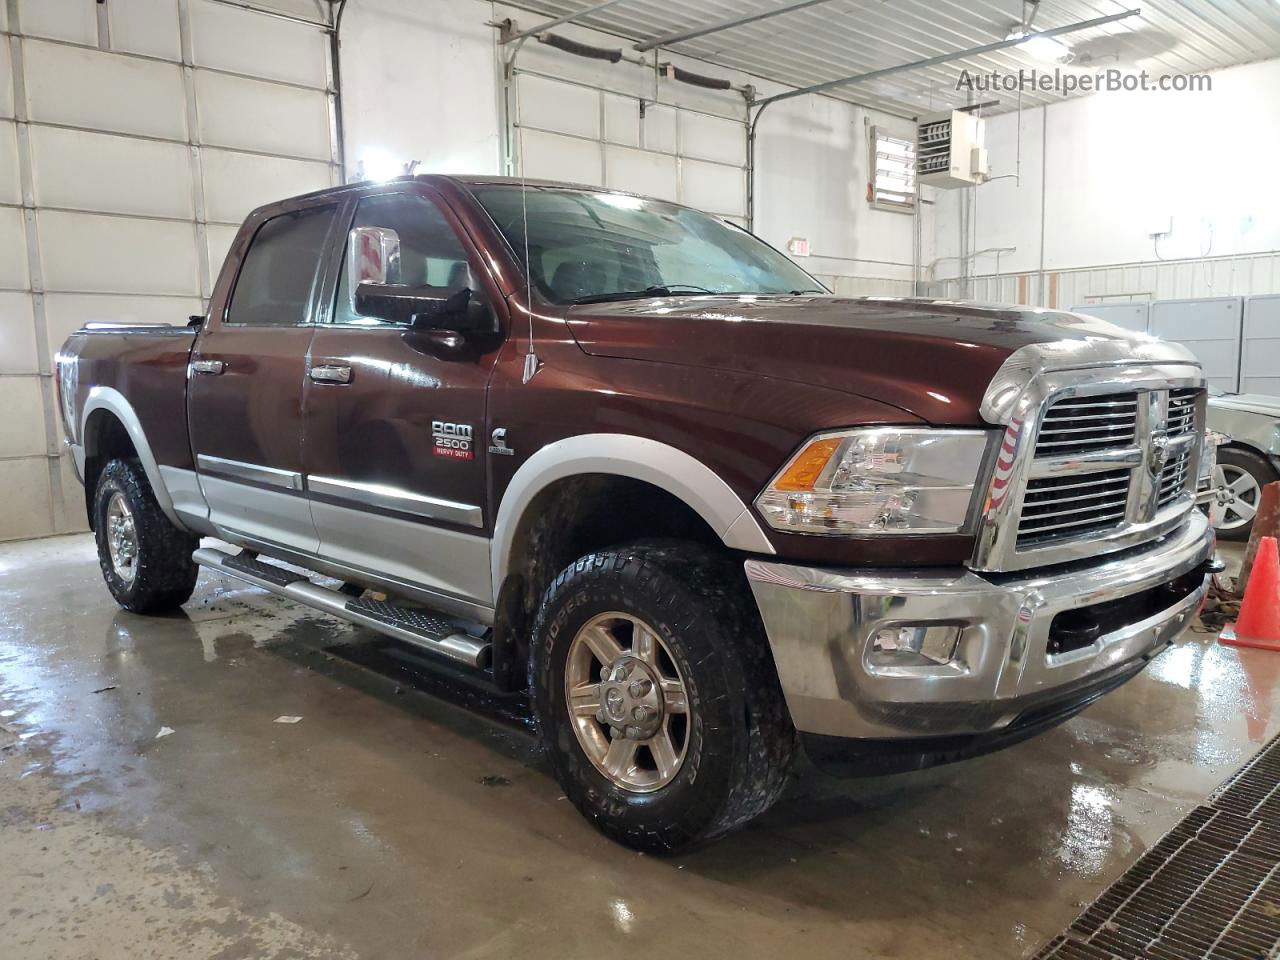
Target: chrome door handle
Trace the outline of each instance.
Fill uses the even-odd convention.
[[[343,384],[350,383],[352,376],[352,370],[350,366],[333,364],[326,364],[312,367],[309,372],[309,376],[312,381],[323,383],[332,383]]]
[[[226,365],[222,360],[196,360],[191,363],[191,368],[193,373],[209,375],[219,375],[223,373]]]

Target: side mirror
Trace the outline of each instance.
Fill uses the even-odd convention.
[[[448,288],[392,284],[362,283],[356,288],[354,307],[360,315],[377,317],[390,322],[409,324],[414,330],[430,330],[449,329],[464,333],[493,332],[494,318],[492,310],[478,298],[469,287],[451,293]]]
[[[450,294],[436,305],[431,306],[415,315],[410,322],[413,329],[448,329],[464,333],[485,333],[495,331],[493,311],[476,294],[471,288],[464,288]]]
[[[446,287],[412,286],[401,283],[400,243],[397,231],[380,227],[356,227],[351,230],[348,238],[347,277],[351,309],[360,315],[409,325],[416,330],[449,330],[464,334],[495,332],[495,314],[469,287],[451,291]]]
[[[348,289],[352,308],[358,310],[357,297],[358,288],[363,284],[397,285],[400,281],[400,244],[397,231],[379,227],[357,227],[350,230],[347,248]]]

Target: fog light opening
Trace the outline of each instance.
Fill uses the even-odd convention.
[[[901,624],[879,629],[872,638],[871,661],[873,665],[890,667],[909,666],[946,665],[954,659],[961,633],[961,627],[954,625],[920,624]]]

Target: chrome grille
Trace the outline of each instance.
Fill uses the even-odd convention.
[[[1191,450],[1187,449],[1175,456],[1162,470],[1159,482],[1158,505],[1163,508],[1186,489],[1189,475],[1191,456]]]
[[[1190,488],[1198,471],[1205,412],[1204,376],[1192,354],[1180,345],[1152,339],[1109,338],[1091,335],[1067,341],[1022,346],[1006,359],[987,386],[979,409],[984,421],[1003,429],[991,452],[987,490],[977,523],[972,569],[982,572],[1008,573],[1085,560],[1144,546],[1185,524],[1194,505]],[[1190,447],[1188,489],[1160,506],[1160,483],[1167,466],[1175,487],[1180,455]],[[1129,474],[1123,516],[1113,518],[1119,503],[1120,472]],[[1087,484],[1099,477],[1113,481],[1109,487],[1064,489],[1074,484]],[[1110,491],[1114,498],[1067,500]],[[1084,504],[1082,513],[1066,513]]]
[[[1073,397],[1055,403],[1048,411],[1041,425],[1035,449],[1036,457],[1051,457],[1098,451],[1118,447],[1130,446],[1135,443],[1138,399],[1136,392],[1085,397]]]
[[[1066,397],[1051,404],[1039,426],[1017,527],[1016,550],[1035,550],[1061,541],[1086,539],[1110,534],[1138,518],[1150,519],[1149,513],[1170,506],[1188,488],[1196,446],[1185,439],[1196,435],[1200,389],[1181,388],[1168,391],[1137,391]],[[1151,474],[1138,467],[1138,455],[1149,435],[1164,435],[1170,459]],[[1087,465],[1089,456],[1126,454],[1133,458],[1131,464],[1102,463]],[[1085,466],[1077,467],[1075,458],[1084,458]],[[1142,451],[1144,463],[1151,452]]]
[[[1178,389],[1170,391],[1166,432],[1171,439],[1196,432],[1196,406],[1200,391],[1195,389]],[[1161,471],[1157,501],[1160,508],[1166,506],[1188,487],[1191,459],[1191,448],[1187,448],[1174,455]]]
[[[1120,523],[1125,515],[1131,473],[1126,468],[1082,476],[1046,477],[1029,479],[1024,499],[1017,540],[1018,547],[1027,547],[1065,536],[1073,536],[1096,530],[1111,529]]]
[[[1196,403],[1200,391],[1195,389],[1178,389],[1170,392],[1167,433],[1171,437],[1177,437],[1195,431],[1195,424]]]

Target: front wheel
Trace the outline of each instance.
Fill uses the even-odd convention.
[[[766,638],[741,571],[731,561],[696,545],[647,543],[584,556],[560,574],[545,595],[534,626],[531,654],[533,704],[541,738],[559,781],[576,807],[606,835],[636,849],[667,854],[727,832],[765,811],[781,793],[795,753],[795,739]]]
[[[95,533],[101,570],[108,588],[121,608],[138,613],[158,613],[174,609],[190,598],[200,570],[191,558],[199,539],[178,529],[165,515],[156,501],[144,471],[137,459],[116,459],[109,462],[100,474],[93,502]]]

